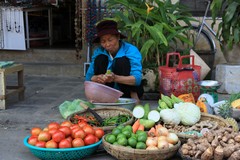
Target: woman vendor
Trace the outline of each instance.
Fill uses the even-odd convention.
[[[86,81],[91,81],[103,84],[119,90],[124,93],[122,97],[128,98],[132,98],[136,99],[138,104],[140,101],[140,99],[143,94],[142,77],[142,58],[141,54],[137,48],[137,47],[129,43],[122,40],[125,36],[118,31],[117,23],[112,20],[104,20],[99,22],[96,27],[97,33],[92,43],[98,43],[101,45],[95,49],[91,61],[91,63],[86,74]]]

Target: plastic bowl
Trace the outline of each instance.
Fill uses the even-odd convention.
[[[118,100],[123,94],[122,92],[113,88],[109,87],[105,85],[94,82],[89,81],[85,81],[84,83],[85,89],[85,95],[88,100],[89,101],[93,103],[116,103]]]
[[[78,160],[91,155],[96,151],[102,142],[102,139],[97,142],[97,143],[86,146],[75,148],[69,148],[61,149],[55,148],[57,149],[47,148],[42,148],[30,145],[27,141],[30,136],[28,136],[24,138],[24,145],[29,148],[30,152],[35,156],[42,160]]]

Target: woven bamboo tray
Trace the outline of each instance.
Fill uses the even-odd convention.
[[[228,122],[227,122],[222,118],[221,117],[206,113],[201,113],[201,117],[199,122],[203,121],[208,120],[212,121],[217,122],[220,127],[227,127],[229,126]],[[196,136],[197,135],[192,135],[181,133],[176,133],[183,144],[184,143],[188,140],[187,139],[191,138],[195,138]]]
[[[132,125],[134,121],[134,119],[133,115],[131,111],[127,109],[118,107],[97,107],[92,109],[95,111],[104,119],[105,118],[107,118],[120,115],[130,115],[131,119],[124,123],[122,124],[125,125]],[[79,115],[84,115],[86,114],[93,115],[85,110],[83,111],[77,112],[70,115],[67,119],[67,120],[71,120],[69,121],[73,122],[73,118],[76,114]],[[98,127],[101,128],[106,132],[104,133],[109,133],[117,126],[105,126],[103,127]]]
[[[113,145],[105,141],[106,134],[102,139],[102,144],[105,150],[114,157],[120,160],[164,160],[169,159],[174,156],[177,152],[181,144],[180,140],[175,146],[174,146],[169,149],[155,150],[148,150],[138,149],[134,149],[127,147],[117,145]]]

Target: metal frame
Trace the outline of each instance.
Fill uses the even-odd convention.
[[[49,39],[49,44],[51,47],[52,43],[52,8],[50,7],[39,7],[35,8],[24,8],[23,11],[25,15],[25,20],[26,36],[26,40],[27,48],[30,48],[30,41],[33,40],[40,40]],[[48,35],[47,37],[37,38],[30,38],[29,31],[29,25],[28,16],[29,12],[40,11],[44,11],[42,10],[47,10],[48,12],[48,31],[49,29]]]

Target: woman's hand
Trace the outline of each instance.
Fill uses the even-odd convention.
[[[115,76],[115,74],[113,73],[109,73],[111,74],[105,74],[104,77],[106,83],[109,83],[114,82]]]
[[[116,76],[112,73],[110,74],[104,74],[96,75],[92,77],[92,81],[103,84],[108,83],[114,82],[114,77]]]

